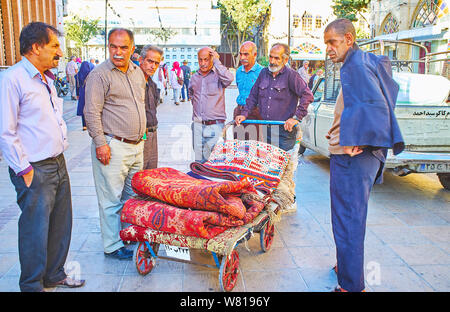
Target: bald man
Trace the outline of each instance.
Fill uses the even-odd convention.
[[[205,162],[208,158],[213,148],[221,134],[226,118],[225,105],[225,88],[231,84],[234,78],[232,73],[224,66],[220,62],[218,53],[209,47],[203,47],[198,52],[198,56],[199,70],[192,76],[189,88],[189,94],[193,107],[193,121],[192,125],[193,145],[196,161]]]
[[[236,70],[236,82],[239,92],[239,94],[236,100],[237,105],[234,110],[233,119],[237,116],[241,115],[241,111],[245,105],[250,92],[258,77],[263,67],[256,62],[257,54],[257,48],[256,44],[250,41],[246,41],[241,45],[239,53],[240,61],[243,64]],[[244,139],[259,140],[259,125],[244,125],[244,128],[235,128],[235,138],[242,140]],[[248,115],[247,119],[258,120],[262,119],[257,106]]]

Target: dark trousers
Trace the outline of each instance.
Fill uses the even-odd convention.
[[[33,163],[34,175],[31,185],[27,187],[22,177],[15,174],[13,170],[9,168],[10,179],[15,187],[17,195],[17,202],[21,210],[21,214],[19,218],[19,257],[21,269],[19,284],[21,291],[41,291],[44,283],[55,283],[65,278],[64,266],[70,245],[72,222],[72,209],[70,183],[64,158],[62,154],[57,157]]]
[[[266,142],[270,144],[278,147],[286,151],[290,150],[294,147],[296,140],[297,131],[295,128],[290,132],[284,129],[284,125],[273,125],[271,126],[267,126],[267,132],[266,136],[267,138]]]
[[[364,152],[359,155],[352,157],[348,155],[331,155],[330,162],[330,182],[331,214],[333,234],[336,246],[338,275],[338,284],[347,291],[353,291],[358,292],[364,290],[364,243],[369,195],[380,168],[381,162],[369,149],[364,149]]]
[[[181,91],[182,99],[185,100],[187,98],[189,98],[188,92],[189,88],[189,82],[190,80],[189,79],[185,79]]]
[[[143,169],[153,169],[157,168],[158,164],[158,149],[157,132],[156,130],[153,132],[148,132],[147,135],[147,139],[144,144],[144,160]]]

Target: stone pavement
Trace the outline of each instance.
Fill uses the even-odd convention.
[[[370,200],[365,254],[367,291],[435,291],[442,292],[450,290],[450,192],[443,190],[434,175],[411,175],[401,178],[386,172],[384,184],[375,186]],[[246,245],[242,244],[237,247],[240,258],[240,274],[234,291],[255,292],[329,292],[336,284],[336,277],[331,269],[335,262],[335,251],[330,222],[329,181],[329,160],[308,150],[300,159],[296,181],[297,187],[298,209],[296,213],[283,216],[281,222],[277,224],[274,244],[269,252],[264,253],[260,250],[258,233]],[[219,291],[218,270],[194,265],[158,260],[152,272],[145,276],[139,276],[132,261],[121,261],[104,257],[101,240],[96,194],[91,170],[90,139],[87,132],[81,130],[81,118],[75,115],[76,102],[65,100],[64,112],[68,127],[70,147],[65,153],[71,181],[73,204],[73,223],[72,240],[65,270],[71,274],[79,274],[87,282],[83,288],[72,290],[78,292],[145,292],[185,291],[202,292]],[[158,111],[159,127],[159,165],[171,167],[186,172],[192,159],[190,155],[190,134],[191,106],[189,102],[176,106],[172,103],[170,90],[168,95]],[[19,292],[18,282],[20,271],[17,248],[17,223],[20,212],[15,201],[15,193],[9,178],[5,161],[0,161],[0,292]],[[226,91],[228,117],[232,115],[237,90],[233,88]],[[201,251],[192,251],[192,258],[214,264],[211,256]],[[63,289],[48,289],[48,291],[68,291]]]

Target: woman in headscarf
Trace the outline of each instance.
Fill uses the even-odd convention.
[[[170,84],[173,90],[173,99],[176,105],[179,105],[180,98],[182,85],[183,85],[183,72],[179,65],[180,64],[176,61],[175,61],[169,75]]]
[[[92,64],[86,61],[81,62],[80,70],[75,77],[77,83],[76,85],[77,99],[78,97],[77,115],[82,117],[82,121],[83,131],[87,129],[83,112],[85,104],[85,81],[90,71],[95,67],[90,65]]]

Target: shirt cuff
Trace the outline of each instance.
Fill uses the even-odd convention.
[[[18,176],[22,176],[28,173],[33,169],[32,165],[30,165],[25,169],[16,174]]]
[[[107,144],[105,137],[105,135],[99,135],[94,138],[93,139],[95,146],[98,147],[103,146]]]

